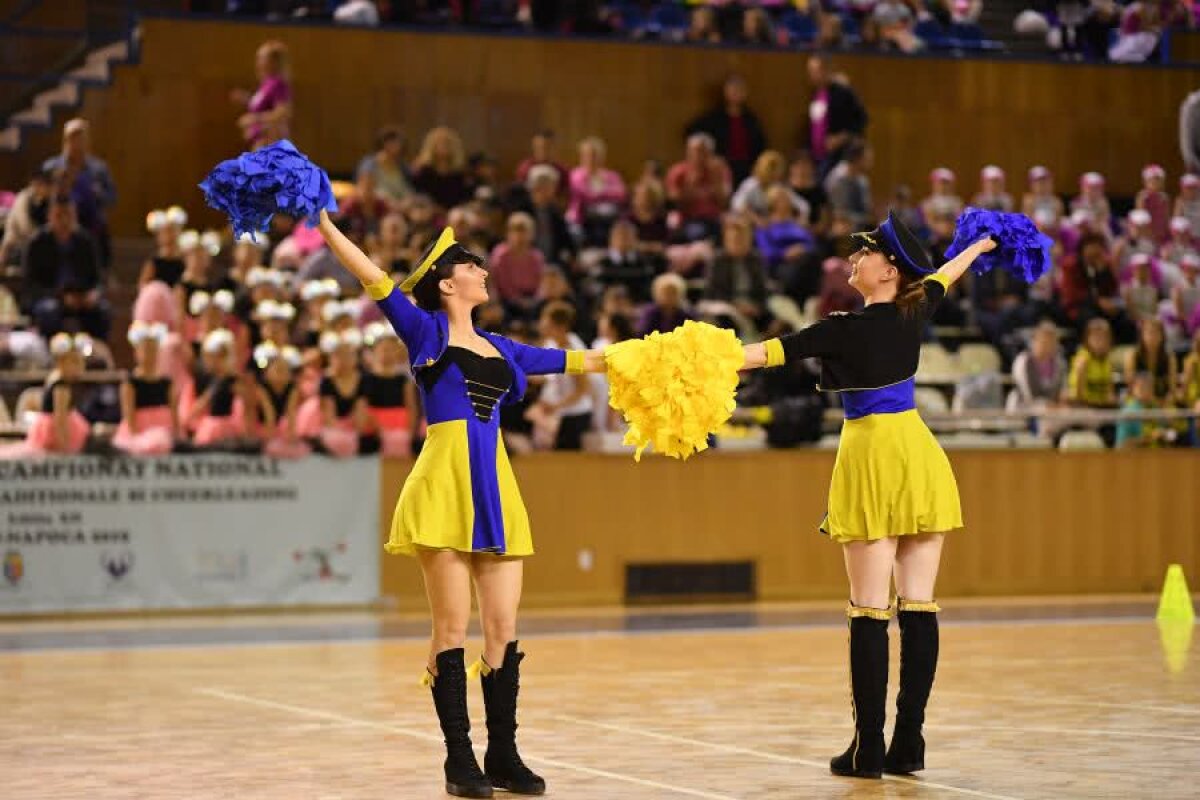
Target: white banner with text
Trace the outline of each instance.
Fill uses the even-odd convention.
[[[376,601],[379,591],[379,461],[373,458],[280,460],[242,455],[192,455],[157,458],[70,457],[0,462],[0,613],[261,606],[360,604]]]

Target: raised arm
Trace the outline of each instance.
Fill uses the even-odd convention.
[[[992,238],[986,238],[976,242],[942,266],[936,273],[945,278],[947,288],[959,279],[977,258],[981,255],[994,249],[998,245]]]
[[[363,286],[371,286],[379,283],[389,276],[381,269],[363,252],[335,226],[325,210],[321,210],[318,229],[331,250],[342,265],[358,279]]]

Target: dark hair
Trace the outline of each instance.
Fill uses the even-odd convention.
[[[455,266],[460,263],[474,263],[482,266],[484,260],[460,245],[454,243],[439,257],[413,288],[412,295],[418,306],[424,310],[433,312],[442,310],[442,295],[439,283],[453,276]],[[436,244],[435,240],[429,244],[415,263],[423,264]]]
[[[903,315],[908,316],[915,314],[916,310],[925,301],[925,292],[922,279],[912,275],[898,268],[898,282],[895,303]]]
[[[634,338],[634,329],[632,320],[627,315],[619,313],[612,313],[607,315],[609,326],[613,336],[613,343],[629,340]]]
[[[552,323],[567,330],[571,330],[576,320],[576,311],[574,307],[563,301],[554,301],[546,305],[542,312],[542,316]]]
[[[1077,244],[1076,253],[1078,258],[1082,258],[1083,251],[1090,245],[1100,245],[1107,253],[1108,249],[1108,241],[1103,235],[1096,233],[1089,233],[1082,236]]]
[[[376,139],[376,145],[377,149],[381,149],[388,143],[392,141],[399,141],[403,143],[405,138],[402,130],[398,126],[390,125],[381,128],[377,134]]]

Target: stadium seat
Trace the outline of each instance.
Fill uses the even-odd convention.
[[[1105,443],[1097,432],[1089,430],[1067,431],[1060,440],[1058,446],[1060,451],[1095,451],[1107,449]]]
[[[794,9],[790,9],[782,15],[779,21],[783,28],[787,30],[793,42],[810,42],[815,39],[817,31],[816,25],[813,18]]]
[[[949,411],[949,406],[943,392],[935,388],[926,386],[920,386],[915,389],[914,398],[918,410],[923,413],[945,413]]]
[[[957,355],[959,367],[965,374],[976,374],[986,372],[999,372],[1002,367],[1002,360],[1000,354],[992,345],[984,343],[968,343],[961,346]]]
[[[838,449],[840,440],[840,434],[826,434],[819,439],[816,446],[819,449],[830,450],[834,450]]]
[[[916,375],[918,384],[924,381],[956,381],[962,374],[956,358],[938,343],[926,343],[921,346],[920,358],[918,370]]]
[[[687,9],[675,3],[667,2],[657,6],[651,11],[646,28],[649,32],[656,33],[660,35],[668,35],[686,30],[689,25],[689,15]]]

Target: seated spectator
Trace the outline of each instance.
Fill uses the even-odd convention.
[[[1193,335],[1190,350],[1184,360],[1180,381],[1180,387],[1179,392],[1185,409],[1200,411],[1200,328]]]
[[[86,120],[75,118],[64,124],[62,153],[43,163],[43,170],[56,176],[57,192],[69,194],[76,210],[77,224],[92,237],[97,249],[98,262],[101,269],[107,269],[111,259],[111,244],[106,215],[116,201],[116,189],[106,162],[91,154],[89,125]]]
[[[367,412],[363,375],[359,362],[359,353],[362,342],[361,332],[352,327],[340,333],[329,329],[321,335],[320,348],[328,363],[328,367],[319,385],[315,437],[313,441],[319,452],[341,458],[379,452],[379,438],[373,434],[374,424]],[[298,423],[302,435],[313,436],[314,421],[311,417],[311,403],[301,414]]]
[[[179,243],[179,239],[188,218],[185,210],[177,205],[163,210],[154,210],[147,215],[147,230],[155,239],[155,253],[143,263],[138,283],[139,289],[154,280],[160,281],[171,287],[177,285],[183,274],[185,267]]]
[[[970,283],[971,308],[975,323],[981,330],[985,339],[1003,351],[1008,336],[1016,329],[1032,322],[1028,317],[1030,309],[1026,305],[1029,286],[1003,269],[992,269],[985,273],[972,275]]]
[[[50,341],[50,349],[54,362],[54,368],[46,379],[40,411],[34,418],[22,443],[0,447],[0,458],[17,459],[41,456],[49,454],[77,454],[83,451],[91,433],[90,424],[79,409],[81,397],[80,380],[86,369],[86,359],[92,354],[93,340],[86,334],[57,333]]]
[[[644,336],[655,331],[662,333],[670,332],[680,326],[686,321],[694,318],[686,306],[686,295],[687,287],[683,278],[676,274],[668,272],[658,276],[653,282],[651,287],[652,303],[643,314],[638,329],[640,335]]]
[[[179,235],[179,246],[184,264],[184,269],[176,286],[176,292],[180,299],[181,316],[187,312],[192,295],[199,291],[211,294],[223,289],[233,292],[238,288],[229,280],[217,277],[213,272],[213,259],[219,255],[222,246],[220,235],[215,231],[205,231],[202,235],[194,230],[188,230]]]
[[[759,118],[746,104],[748,91],[744,78],[734,73],[726,79],[723,85],[721,102],[688,125],[687,134],[702,133],[709,135],[713,140],[716,153],[726,161],[732,174],[733,183],[740,184],[748,175],[752,166],[763,152],[766,145],[766,137]]]
[[[382,269],[390,274],[404,273],[406,276],[418,254],[410,247],[409,226],[403,215],[395,212],[386,215],[380,221],[377,235],[368,240],[368,251],[372,260]]]
[[[1136,323],[1148,318],[1157,316],[1161,296],[1160,287],[1153,272],[1151,258],[1144,254],[1137,254],[1130,262],[1129,277],[1121,290],[1127,316]]]
[[[1004,170],[994,165],[984,166],[981,172],[981,183],[979,191],[972,200],[971,205],[983,209],[1006,212],[1013,211],[1013,199],[1005,190],[1005,184],[1006,176]]]
[[[46,339],[61,331],[85,332],[101,342],[107,338],[110,321],[108,306],[103,296],[102,275],[94,240],[76,224],[74,204],[68,196],[57,196],[51,203],[46,226],[35,235],[26,248],[23,269],[30,298],[28,307],[40,334]]]
[[[1200,176],[1188,173],[1180,177],[1180,191],[1175,203],[1174,214],[1188,219],[1192,231],[1200,235]]]
[[[767,192],[768,214],[764,224],[755,232],[755,245],[766,264],[769,276],[778,287],[801,304],[818,290],[820,277],[817,243],[805,225],[805,216],[796,213],[793,194],[785,186],[774,186]]]
[[[1029,190],[1022,199],[1022,212],[1031,218],[1039,211],[1052,213],[1056,221],[1063,216],[1063,202],[1054,192],[1052,174],[1048,168],[1039,165],[1031,168],[1028,173],[1029,183]]]
[[[1160,248],[1158,255],[1160,268],[1164,274],[1164,283],[1168,286],[1175,285],[1181,278],[1179,266],[1186,255],[1200,255],[1196,240],[1188,217],[1178,216],[1172,218],[1169,225],[1170,237]]]
[[[1124,418],[1117,423],[1115,445],[1119,448],[1140,448],[1155,447],[1170,443],[1173,439],[1170,428],[1159,422],[1137,418]],[[1129,395],[1121,407],[1122,411],[1131,415],[1160,408],[1162,404],[1154,397],[1153,390],[1154,379],[1149,375],[1144,373],[1135,373],[1131,381]]]
[[[578,307],[574,291],[564,272],[556,266],[547,266],[543,273],[537,296],[536,312],[533,316],[540,317],[542,310],[552,303],[566,303],[574,308]],[[586,332],[582,330],[582,326],[586,324],[590,327],[590,321],[580,320],[576,332],[583,336]]]
[[[534,222],[531,216],[521,211],[510,215],[507,225],[505,240],[494,248],[488,261],[489,281],[508,313],[517,317],[528,317],[536,306],[537,294],[545,267],[544,256],[533,245],[535,230]]]
[[[1019,354],[1013,363],[1012,375],[1017,395],[1019,408],[1023,410],[1040,410],[1057,405],[1063,398],[1067,380],[1067,363],[1063,356],[1057,327],[1049,321],[1043,321],[1035,328],[1028,347]]]
[[[820,235],[828,228],[829,219],[828,197],[824,188],[816,179],[815,167],[811,158],[807,153],[801,152],[791,162],[788,169],[787,185],[793,193],[805,201],[809,208],[809,212],[807,224],[814,233]]]
[[[640,304],[649,301],[652,281],[663,271],[664,265],[661,257],[643,251],[639,245],[636,226],[629,219],[621,219],[614,224],[611,231],[608,250],[597,266],[594,277],[601,291],[615,285],[623,286],[628,292],[633,301]]]
[[[341,293],[341,287],[334,279],[326,279],[305,281],[300,287],[300,299],[303,304],[302,312],[293,335],[293,340],[296,345],[303,348],[318,348],[320,335],[325,328],[324,306],[339,300]]]
[[[364,170],[357,174],[355,191],[343,200],[338,211],[338,216],[352,232],[355,239],[362,240],[378,233],[380,221],[388,214],[391,208],[386,199],[377,191],[374,171]]]
[[[669,236],[665,206],[665,196],[662,188],[657,182],[643,181],[636,186],[633,195],[629,218],[635,227],[640,249],[644,252],[661,255],[666,247]]]
[[[1097,234],[1090,234],[1080,240],[1076,253],[1064,258],[1059,287],[1059,296],[1064,312],[1069,320],[1082,326],[1095,317],[1102,317],[1108,325],[1106,331],[1111,336],[1116,329],[1118,341],[1132,341],[1136,334],[1123,311],[1118,282],[1105,239]]]
[[[1126,6],[1121,17],[1119,37],[1109,50],[1109,60],[1124,62],[1144,62],[1152,60],[1158,52],[1163,32],[1172,27],[1194,27],[1194,15],[1189,5],[1183,2],[1162,3],[1151,0],[1136,0]]]
[[[776,31],[766,10],[760,7],[751,7],[745,9],[743,13],[739,42],[746,45],[771,47],[777,44],[779,40],[779,35]]]
[[[565,198],[570,175],[565,167],[555,156],[556,137],[554,131],[543,128],[532,136],[530,155],[522,160],[516,170],[516,181],[524,185],[532,191],[531,172],[535,167],[541,166],[548,167],[554,172],[556,179],[555,186],[558,197]]]
[[[873,156],[870,148],[860,143],[854,143],[847,147],[844,161],[831,171],[826,181],[830,205],[833,213],[842,215],[854,230],[869,229],[874,223],[875,213],[871,196],[870,182],[867,173],[871,169]]]
[[[412,164],[412,185],[415,190],[430,197],[437,206],[445,211],[468,201],[473,197],[473,190],[466,171],[467,161],[462,142],[457,132],[445,126],[432,128],[426,135],[419,152]]]
[[[1150,234],[1157,243],[1165,242],[1169,235],[1169,223],[1172,207],[1171,200],[1165,189],[1165,170],[1157,164],[1150,164],[1143,168],[1141,176],[1144,187],[1135,196],[1135,208],[1145,210],[1150,216]]]
[[[565,217],[559,207],[558,199],[560,195],[560,173],[553,164],[535,164],[527,171],[526,182],[530,199],[530,212],[535,224],[535,234],[534,245],[548,262],[569,267],[575,263],[576,246]]]
[[[609,406],[609,386],[606,373],[593,373],[588,376],[591,389],[593,410],[592,429],[598,432],[622,432],[626,428],[620,412]],[[633,339],[635,335],[632,320],[624,313],[612,312],[600,315],[597,328],[597,335],[592,344],[593,349],[603,349],[610,345]]]
[[[925,42],[914,33],[915,17],[909,6],[902,3],[886,0],[875,5],[870,21],[877,29],[880,49],[908,54],[918,53],[926,49]]]
[[[1082,342],[1072,359],[1068,382],[1068,399],[1073,405],[1096,408],[1115,408],[1117,401],[1114,366],[1111,359],[1112,341],[1112,328],[1104,318],[1092,318],[1087,324]]]
[[[343,295],[356,295],[361,292],[361,286],[356,278],[342,266],[327,244],[323,242],[321,246],[309,255],[302,263],[296,274],[296,283],[301,284],[313,281],[330,280],[337,282]],[[334,218],[335,225],[358,246],[362,247],[364,243],[352,222],[339,216]]]
[[[333,21],[338,24],[365,27],[378,27],[380,23],[380,13],[375,0],[345,0],[333,11]]]
[[[716,153],[714,140],[708,134],[699,133],[688,136],[684,159],[669,168],[665,182],[667,195],[679,216],[679,221],[675,228],[675,235],[681,242],[692,242],[715,237],[719,230],[721,216],[728,202],[731,189],[731,177],[728,166]]]
[[[54,183],[53,175],[39,168],[31,177],[27,186],[17,193],[13,204],[4,220],[3,238],[0,242],[0,268],[19,264],[27,245],[47,222]]]
[[[844,255],[838,255],[826,259],[822,265],[823,276],[818,299],[817,314],[820,319],[834,313],[856,311],[862,307],[862,296],[848,283],[851,272],[850,263]]]
[[[380,452],[387,457],[409,458],[412,454],[412,443],[420,430],[421,416],[416,385],[406,367],[407,350],[389,323],[380,321],[366,327],[365,340],[368,347],[368,365],[363,377],[363,393],[366,403],[366,410],[375,434],[380,440]]]
[[[1193,333],[1200,328],[1200,255],[1185,254],[1181,260],[1181,280],[1170,291],[1169,299],[1165,302],[1160,312],[1160,317],[1165,324],[1171,349],[1178,349],[1180,345],[1185,345]]]
[[[256,398],[253,404],[256,429],[263,440],[263,452],[273,458],[292,459],[305,457],[312,452],[311,447],[301,438],[297,423],[301,394],[300,388],[295,379],[295,373],[302,363],[302,357],[296,348],[265,340],[254,351],[254,364],[257,370],[257,380],[254,387]]]
[[[1151,380],[1150,394],[1158,406],[1170,405],[1174,400],[1177,383],[1177,366],[1174,356],[1167,350],[1165,332],[1162,324],[1157,318],[1149,317],[1139,321],[1139,334],[1136,347],[1128,353],[1123,367],[1125,375],[1146,374]]]
[[[753,248],[753,228],[748,217],[731,213],[726,217],[723,227],[722,247],[718,252],[708,272],[704,295],[705,305],[721,324],[735,326],[744,337],[765,328],[772,318],[766,308],[767,294],[765,268],[761,257]]]
[[[167,344],[169,333],[167,326],[161,323],[151,324],[134,321],[128,332],[128,339],[134,351],[135,367],[120,386],[121,422],[113,439],[113,446],[123,452],[135,455],[163,455],[171,452],[180,433],[178,413],[178,390],[169,376],[160,371],[160,349]]]
[[[356,171],[356,179],[363,174],[371,174],[377,192],[390,203],[398,204],[408,199],[413,193],[403,160],[405,140],[400,127],[388,126],[380,130],[376,139],[376,151],[361,158]]]
[[[1111,208],[1106,193],[1106,182],[1104,176],[1097,172],[1087,172],[1080,178],[1080,194],[1072,200],[1070,206],[1072,213],[1081,210],[1085,210],[1091,214],[1093,219],[1100,221],[1106,226],[1110,224],[1112,217]]]
[[[431,199],[425,194],[414,194],[407,204],[406,215],[409,226],[410,248],[418,254],[424,251],[436,238],[440,231],[438,210]]]
[[[231,264],[228,276],[235,284],[239,284],[249,289],[250,276],[256,274],[263,276],[263,280],[281,291],[290,286],[292,275],[281,270],[272,270],[265,266],[265,256],[270,247],[270,242],[265,233],[248,234],[244,232],[235,239]],[[275,299],[285,299],[281,297]]]
[[[292,325],[296,317],[296,309],[292,304],[271,299],[265,299],[256,304],[253,314],[253,318],[258,327],[257,343],[272,343],[281,351],[290,344],[292,337]]]
[[[234,336],[229,330],[216,329],[207,333],[201,344],[201,357],[194,371],[193,381],[180,400],[181,415],[193,433],[193,444],[201,449],[234,451],[246,448],[251,419],[250,414],[257,397],[253,385],[247,382],[236,366],[242,359],[236,354]]]
[[[722,38],[718,24],[715,10],[707,6],[697,6],[691,11],[690,24],[684,35],[684,41],[691,43],[698,43],[717,44],[721,42]]]
[[[948,223],[952,228],[963,208],[962,200],[955,191],[956,175],[952,170],[941,166],[930,173],[931,193],[921,203],[921,210],[925,223],[931,227],[943,227]]]
[[[582,450],[582,436],[591,429],[593,409],[589,375],[556,374],[547,376],[537,403],[532,411],[535,427],[535,440],[541,435],[552,441],[554,450]],[[572,331],[576,318],[575,309],[567,303],[557,302],[547,305],[541,313],[537,329],[542,339],[541,346],[569,350],[587,349],[585,343]]]
[[[623,212],[627,199],[627,190],[623,180],[618,173],[605,167],[606,144],[597,137],[588,137],[579,143],[579,165],[571,170],[569,181],[569,205],[566,218],[578,231],[584,246],[601,247],[606,244],[610,226]]]
[[[249,335],[246,327],[234,312],[235,300],[233,293],[225,288],[210,294],[201,290],[193,293],[189,299],[188,318],[183,322],[184,339],[192,344],[190,354],[194,362],[200,360],[209,334],[221,331],[222,335],[213,341],[222,340],[226,333],[230,338],[235,368],[249,359]]]
[[[732,210],[738,213],[750,214],[757,226],[765,225],[769,212],[768,191],[775,187],[782,189],[790,199],[793,209],[793,216],[805,221],[809,219],[811,210],[806,200],[794,193],[784,182],[787,165],[783,155],[775,151],[769,150],[762,153],[755,163],[752,174],[743,180],[734,194],[731,203]]]
[[[1121,278],[1125,278],[1128,274],[1130,264],[1133,257],[1140,254],[1153,257],[1157,254],[1158,244],[1153,235],[1151,224],[1152,218],[1145,209],[1133,209],[1127,217],[1125,233],[1116,240],[1113,251],[1114,259],[1118,274]]]

